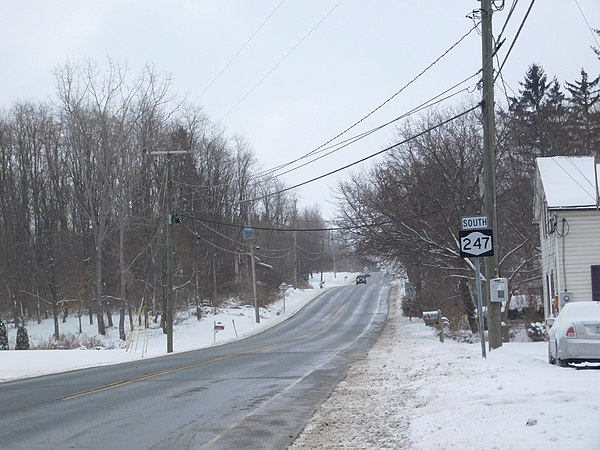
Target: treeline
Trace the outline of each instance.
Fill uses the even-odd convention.
[[[230,138],[198,108],[180,101],[171,93],[170,77],[157,75],[150,67],[133,80],[124,68],[111,62],[106,71],[99,71],[95,65],[66,65],[56,70],[56,100],[51,103],[33,101],[17,103],[0,112],[0,317],[22,326],[26,320],[54,317],[55,335],[60,333],[59,316],[70,311],[89,315],[90,322],[97,321],[99,334],[105,334],[106,326],[116,326],[112,316],[118,313],[120,336],[123,340],[137,310],[163,322],[166,248],[166,226],[172,227],[172,273],[175,310],[202,303],[217,305],[223,299],[232,296],[250,300],[248,241],[243,240],[243,229],[249,219],[257,229],[255,241],[261,302],[268,302],[280,282],[291,283],[332,264],[333,238],[327,231],[280,231],[284,229],[322,229],[326,226],[317,207],[298,210],[293,192],[279,192],[284,186],[275,179],[261,174],[254,152],[242,138]]]
[[[476,332],[474,270],[472,263],[459,257],[457,236],[461,217],[482,212],[482,117],[480,108],[461,116],[469,107],[457,106],[451,109],[435,112],[408,123],[398,130],[396,142],[407,141],[389,153],[385,159],[365,173],[357,174],[338,186],[341,199],[340,225],[354,226],[370,223],[383,225],[356,229],[349,235],[358,252],[365,255],[379,255],[380,259],[401,268],[414,287],[414,296],[404,303],[407,313],[440,308],[456,327],[466,318],[472,330]],[[581,69],[580,78],[563,86],[555,79],[550,80],[540,65],[534,64],[527,71],[518,93],[506,96],[506,106],[496,108],[496,177],[498,230],[495,250],[500,254],[500,275],[509,278],[512,292],[531,297],[532,307],[542,296],[538,227],[533,222],[533,183],[536,157],[563,155],[594,155],[600,148],[600,103],[599,78],[591,78]],[[456,118],[442,126],[438,124]]]

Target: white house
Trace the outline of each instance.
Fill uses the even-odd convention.
[[[558,157],[537,158],[534,207],[534,219],[539,225],[544,293],[544,312],[546,317],[551,316],[566,302],[600,300],[600,213],[598,199],[598,167],[594,157]]]

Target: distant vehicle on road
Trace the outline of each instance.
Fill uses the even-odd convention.
[[[367,276],[363,274],[356,276],[356,284],[366,284],[367,282]]]
[[[564,367],[571,363],[594,362],[600,363],[600,302],[580,301],[565,304],[556,318],[547,318],[546,323],[550,325],[548,347],[548,360],[550,364],[557,364]]]

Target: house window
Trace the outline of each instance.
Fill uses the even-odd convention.
[[[592,301],[600,301],[600,265],[592,265],[591,268],[592,293]]]

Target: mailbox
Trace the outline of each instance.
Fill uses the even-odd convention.
[[[429,326],[438,325],[440,320],[440,315],[439,311],[424,311],[422,315],[425,324]]]
[[[215,322],[214,325],[214,330],[217,331],[223,331],[225,327],[223,323],[221,322]]]

